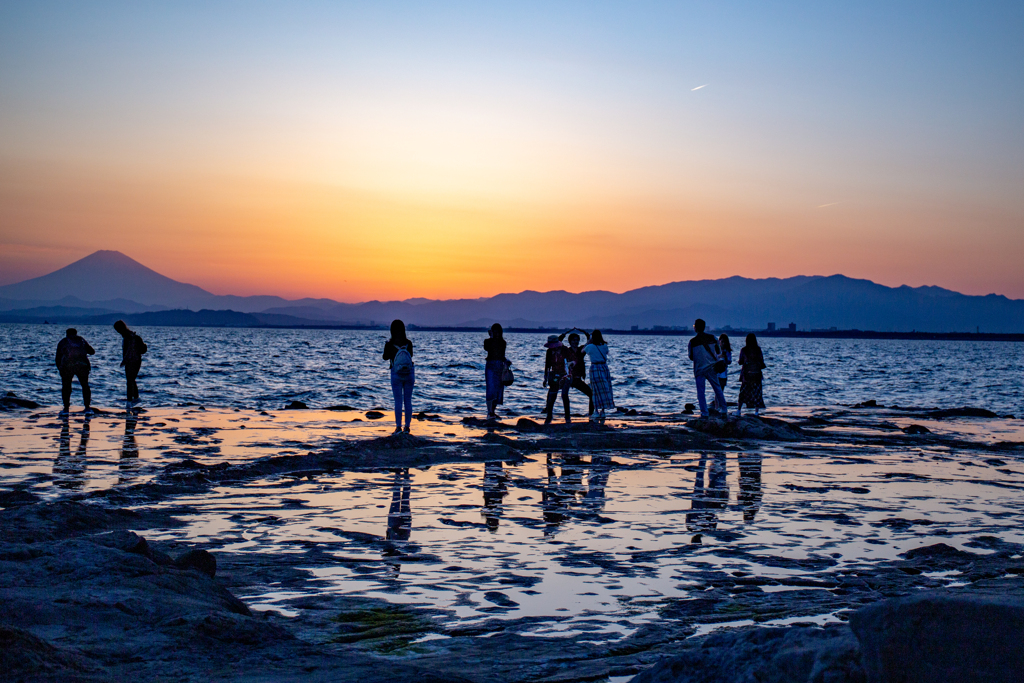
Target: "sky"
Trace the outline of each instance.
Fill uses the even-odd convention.
[[[42,275],[100,249],[117,249],[166,275],[221,294],[331,297],[338,300],[477,297],[525,290],[618,291],[679,280],[843,274],[891,285],[936,285],[968,293],[1024,297],[1024,3],[1016,2],[442,2],[0,2],[0,285]]]

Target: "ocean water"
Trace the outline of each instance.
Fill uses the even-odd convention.
[[[346,405],[361,410],[392,405],[387,363],[380,358],[387,334],[380,331],[242,329],[154,327],[137,329],[149,346],[138,381],[144,403],[151,406],[195,405],[275,409],[294,399],[315,407]],[[932,407],[974,406],[1017,415],[1024,413],[1024,343],[996,342],[787,339],[761,339],[768,368],[765,372],[765,400],[770,407],[832,406],[874,399],[885,405]],[[685,403],[697,403],[685,336],[608,336],[615,399],[618,406],[661,413],[678,413]],[[410,335],[415,345],[416,379],[413,410],[447,414],[484,412],[484,333],[416,332]],[[60,380],[54,365],[55,348],[63,333],[62,326],[0,324],[0,390],[49,405],[60,405]],[[506,392],[505,409],[514,414],[537,414],[543,406],[547,391],[542,387],[545,333],[508,333],[508,354],[518,379]],[[120,367],[120,337],[108,326],[81,326],[78,331],[96,348],[91,381],[96,406],[114,405],[123,398],[124,380]],[[573,391],[574,411],[586,410],[585,396]],[[734,401],[739,387],[734,378],[726,389],[727,398]],[[73,404],[82,403],[76,386]],[[734,339],[735,357],[742,340]]]

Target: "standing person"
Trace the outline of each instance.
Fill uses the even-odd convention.
[[[405,324],[400,320],[394,320],[390,325],[391,337],[385,344],[382,358],[390,362],[391,384],[394,398],[395,410],[396,434],[402,431],[403,406],[405,414],[404,432],[410,432],[412,413],[411,401],[415,378],[414,364],[412,360],[413,350],[413,343],[407,338]]]
[[[569,346],[567,352],[570,363],[570,386],[584,393],[588,398],[589,403],[588,410],[588,417],[593,415],[594,410],[593,389],[585,382],[586,376],[586,355],[580,345],[580,336],[571,330],[559,336],[560,341],[568,334]],[[587,336],[588,345],[590,341],[589,334],[581,330]]]
[[[496,409],[498,405],[503,405],[503,395],[504,389],[503,376],[506,365],[506,342],[503,338],[503,327],[498,323],[494,323],[489,330],[489,337],[482,342],[486,353],[485,373],[486,389],[487,419],[497,419]]]
[[[762,372],[766,367],[762,351],[758,344],[755,333],[749,333],[746,338],[746,344],[740,353],[738,363],[741,367],[740,377],[741,383],[736,415],[740,416],[743,405],[754,409],[755,415],[759,414],[759,410],[765,407],[762,388],[763,377]]]
[[[112,326],[122,337],[122,361],[120,365],[125,368],[125,373],[127,385],[126,410],[130,409],[139,402],[139,394],[136,379],[141,368],[142,354],[146,353],[148,348],[140,336],[129,329],[123,320],[119,320]]]
[[[569,377],[568,360],[569,362],[568,348],[561,343],[558,335],[550,335],[544,346],[547,350],[545,359],[544,380],[543,385],[549,388],[544,412],[546,416],[545,424],[552,422],[554,403],[559,392],[561,392],[564,408],[565,420],[567,424],[571,423],[569,393],[571,382]]]
[[[66,337],[58,342],[55,360],[62,382],[63,413],[67,413],[69,409],[72,390],[72,380],[77,377],[81,387],[85,412],[91,413],[91,390],[88,382],[91,366],[88,356],[95,353],[94,349],[78,334],[76,328],[67,328]]]
[[[717,341],[712,335],[705,333],[706,322],[701,319],[697,319],[694,324],[695,336],[689,341],[688,350],[688,356],[693,362],[693,366],[700,412],[702,417],[708,417],[709,414],[705,394],[706,388],[704,383],[710,383],[714,393],[716,405],[722,405],[726,403],[718,375],[721,369],[725,367],[724,362],[720,361],[720,349]]]
[[[723,333],[719,338],[719,345],[721,353],[721,360],[724,361],[726,366],[718,375],[723,395],[726,387],[729,373],[728,367],[732,362],[732,353],[731,344],[728,335]],[[716,404],[717,409],[723,414],[727,413],[727,403]]]
[[[596,408],[599,421],[604,424],[607,410],[615,409],[610,374],[607,366],[608,352],[608,347],[600,330],[594,330],[592,335],[588,335],[588,344],[583,348],[583,352],[590,358],[590,374],[592,394],[592,409]]]

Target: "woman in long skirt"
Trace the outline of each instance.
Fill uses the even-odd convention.
[[[589,342],[582,351],[590,358],[590,380],[595,411],[595,416],[590,417],[592,421],[597,420],[604,424],[607,410],[615,409],[613,397],[611,379],[607,363],[609,354],[607,345],[600,330],[594,330],[590,337]]]
[[[489,331],[489,338],[483,342],[486,353],[486,361],[485,370],[487,415],[488,419],[497,419],[496,409],[498,405],[502,405],[504,388],[503,375],[506,364],[506,342],[503,338],[503,330],[500,324],[494,322]]]
[[[755,334],[751,333],[746,336],[746,346],[741,350],[738,363],[741,367],[740,377],[741,383],[736,415],[740,416],[743,405],[754,409],[755,414],[758,414],[760,409],[765,408],[763,397],[762,385],[763,379],[762,370],[766,368],[762,351],[758,345]]]

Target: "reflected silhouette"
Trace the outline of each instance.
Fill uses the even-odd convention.
[[[139,467],[138,456],[138,447],[136,443],[135,434],[138,418],[136,414],[129,412],[126,417],[124,434],[122,440],[119,463],[119,483],[125,483],[134,477]]]
[[[68,415],[63,415],[59,443],[58,455],[53,465],[52,471],[55,478],[55,486],[69,490],[80,490],[84,485],[87,466],[87,448],[90,432],[90,415],[84,415],[79,445],[73,457],[71,453],[70,419]]]
[[[503,467],[503,462],[488,462],[484,463],[483,486],[484,505],[481,513],[484,517],[488,531],[493,532],[498,529],[502,512],[502,500],[508,493],[507,481],[508,477]]]
[[[545,524],[544,535],[549,536],[555,533],[565,517],[565,512],[568,508],[568,495],[562,491],[560,478],[556,473],[552,454],[548,453],[546,457],[547,479],[542,491],[542,498],[541,502]]]
[[[739,496],[739,503],[742,509],[744,522],[749,524],[753,521],[761,503],[762,497],[762,455],[758,453],[741,453],[738,458],[740,475],[739,484],[740,489]]]
[[[716,452],[711,457],[710,467],[708,467],[708,454],[701,452],[691,500],[691,511],[686,516],[687,529],[693,532],[707,532],[717,529],[719,511],[726,507],[729,495],[727,479],[726,456],[724,452]],[[705,486],[705,473],[707,473],[707,483]]]
[[[392,499],[388,517],[386,536],[387,540],[398,541],[408,541],[411,534],[411,510],[410,506],[411,486],[411,477],[408,468],[395,470],[392,488]]]
[[[590,469],[587,479],[587,489],[583,503],[587,507],[594,512],[602,510],[606,499],[605,492],[611,468],[611,457],[606,455],[592,455],[590,465]]]

